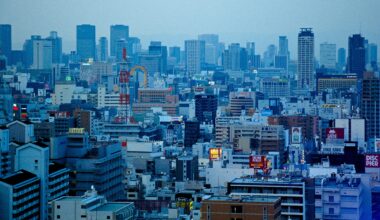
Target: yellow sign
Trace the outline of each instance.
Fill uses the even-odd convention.
[[[83,134],[85,132],[84,128],[69,128],[69,133],[72,134]]]

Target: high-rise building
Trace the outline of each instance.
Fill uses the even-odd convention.
[[[366,134],[367,138],[375,138],[380,137],[380,98],[379,100],[380,94],[380,78],[373,73],[365,73],[362,82],[361,110],[360,108],[361,117],[366,120]]]
[[[169,47],[169,57],[174,57],[176,60],[177,65],[180,61],[180,53],[181,55],[180,47],[176,47],[177,46],[173,47]]]
[[[290,56],[288,46],[288,40],[286,36],[279,36],[279,48],[278,55],[281,56],[287,56],[288,58],[288,60]]]
[[[205,41],[195,40],[186,40],[185,43],[185,57],[186,69],[189,76],[200,73],[203,64],[205,60]]]
[[[115,57],[117,62],[121,62],[123,58],[123,49],[126,48],[126,50],[128,46],[127,44],[127,40],[123,38],[122,38],[118,40],[117,39],[115,51],[115,56],[113,57]]]
[[[185,155],[183,156],[179,156],[176,160],[176,181],[196,180],[198,180],[199,176],[198,160],[198,156],[189,155]]]
[[[11,59],[12,42],[11,31],[11,25],[7,24],[0,24],[0,55],[4,55],[6,58],[7,56],[8,64]]]
[[[0,200],[0,219],[6,220],[17,219],[42,219],[40,215],[40,179],[34,174],[25,170],[21,170],[4,178],[0,178],[0,195],[3,197]]]
[[[167,69],[167,48],[166,46],[162,46],[161,42],[157,41],[152,41],[149,46],[148,51],[149,49],[149,55],[153,55],[160,56],[160,71],[161,73],[165,73]]]
[[[371,43],[368,46],[368,61],[367,65],[368,65],[375,71],[377,71],[378,65],[377,67],[378,58],[377,54],[378,48],[377,44]]]
[[[98,51],[97,54],[98,58],[97,56],[98,61],[107,61],[108,55],[108,41],[106,37],[103,37],[99,38],[97,50]]]
[[[117,50],[117,44],[118,40],[123,39],[127,42],[128,42],[129,38],[129,26],[123,25],[112,25],[110,28],[110,55],[112,56],[116,56]],[[129,50],[128,52],[130,52]]]
[[[240,69],[240,44],[238,43],[233,43],[229,45],[228,53],[229,52],[230,69],[233,70],[239,71]]]
[[[365,52],[364,43],[365,39],[359,34],[355,34],[351,37],[349,37],[348,48],[347,68],[346,71],[348,73],[356,73],[359,79],[363,79],[363,74],[365,70]]]
[[[217,64],[218,58],[221,53],[221,51],[218,51],[219,37],[218,35],[214,34],[202,34],[198,36],[198,40],[204,41],[205,43],[205,63],[210,64]]]
[[[200,124],[198,120],[197,119],[193,119],[191,120],[187,120],[185,123],[185,129],[184,142],[184,146],[187,147],[191,147],[197,142],[200,135]]]
[[[218,102],[216,95],[207,94],[200,94],[195,96],[195,113],[196,117],[200,123],[206,122],[211,123],[215,123],[216,113]]]
[[[264,54],[264,63],[265,67],[274,67],[275,65],[275,57],[277,53],[277,47],[274,45],[272,44],[268,46],[267,49]]]
[[[58,36],[57,32],[55,31],[51,31],[50,34],[50,36],[46,38],[46,40],[51,41],[52,47],[52,63],[57,64],[61,63],[62,59],[62,38]]]
[[[247,42],[246,46],[247,52],[247,57],[248,61],[247,59],[248,69],[253,68],[254,64],[255,48],[255,43],[253,42]]]
[[[37,70],[42,69],[50,69],[52,66],[52,61],[53,49],[52,45],[53,41],[47,40],[36,40],[34,41],[33,42],[33,61],[32,68]]]
[[[314,91],[315,89],[314,63],[314,34],[311,28],[302,28],[298,36],[298,80],[297,85],[299,89],[304,90]]]
[[[345,48],[339,48],[338,51],[337,70],[338,68],[339,72],[342,72],[346,65],[346,52]]]
[[[77,52],[81,60],[87,60],[91,58],[94,59],[96,58],[96,29],[94,25],[84,24],[80,25],[77,25],[76,34],[77,40],[76,44]]]
[[[31,38],[26,40],[23,45],[23,63],[25,67],[26,68],[30,68],[30,67],[33,63],[33,52],[34,54],[33,43],[35,41],[37,41],[42,39],[41,36],[37,35],[32,35]]]
[[[333,44],[325,42],[325,43],[320,44],[320,66],[322,66],[328,69],[335,69],[336,65],[336,44]]]

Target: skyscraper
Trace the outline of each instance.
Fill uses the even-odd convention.
[[[365,73],[362,82],[361,110],[360,112],[362,118],[366,119],[366,137],[371,138],[380,137],[380,98],[379,100],[380,94],[380,78],[373,73]]]
[[[325,42],[325,43],[320,44],[320,66],[322,66],[329,69],[335,69],[336,65],[336,44],[333,44]]]
[[[169,56],[172,57],[176,58],[176,63],[178,64],[180,61],[180,56],[181,50],[180,52],[180,47],[173,46],[175,47],[169,47]]]
[[[279,48],[278,55],[281,56],[287,56],[289,60],[288,40],[286,36],[279,36]]]
[[[129,26],[123,25],[112,25],[110,28],[110,55],[116,57],[117,50],[117,42],[122,39],[123,39],[127,42],[128,42],[129,36]],[[130,52],[132,51],[127,51]]]
[[[297,85],[299,89],[304,90],[314,91],[315,89],[314,63],[314,34],[311,28],[302,28],[298,36],[298,78]]]
[[[33,41],[33,61],[32,68],[35,69],[50,69],[52,66],[52,41],[43,39],[39,40],[37,40]]]
[[[8,64],[11,59],[11,49],[12,42],[11,35],[11,25],[7,24],[0,24],[0,55],[3,55],[7,57],[8,62]]]
[[[97,57],[98,61],[107,61],[108,55],[108,41],[106,37],[102,37],[100,38],[99,38],[97,50],[98,50],[97,54],[98,58]]]
[[[61,63],[62,59],[62,38],[58,36],[57,32],[55,31],[51,31],[50,34],[50,36],[46,38],[46,40],[51,41],[52,47],[52,63],[58,64],[56,63]]]
[[[266,51],[264,53],[264,63],[265,67],[274,67],[275,65],[275,57],[277,53],[277,47],[274,45],[272,44],[268,46]]]
[[[359,79],[363,79],[363,74],[365,70],[365,52],[364,43],[365,39],[359,34],[355,34],[351,37],[349,37],[348,48],[347,69],[347,73],[356,73]]]
[[[150,55],[157,55],[161,57],[161,61],[160,70],[161,73],[165,73],[167,69],[167,48],[166,46],[162,46],[161,42],[157,41],[152,41],[149,46],[148,50]]]
[[[346,66],[346,52],[345,48],[339,48],[338,51],[338,56],[337,67],[339,72],[342,72],[344,67]]]
[[[221,53],[221,51],[218,51],[219,37],[218,35],[214,34],[202,34],[198,36],[198,40],[200,40],[205,42],[205,63],[212,64],[217,64],[218,59]]]
[[[91,58],[95,59],[96,57],[96,30],[94,25],[84,24],[82,25],[77,25],[76,35],[77,39],[77,53],[79,56],[81,60],[86,60]]]
[[[229,45],[229,50],[230,64],[231,70],[234,70],[239,71],[240,69],[240,44],[238,43],[233,43]]]
[[[25,68],[29,68],[33,63],[33,42],[36,41],[43,39],[38,35],[32,35],[31,38],[26,40],[23,45],[23,63],[25,67]]]
[[[191,76],[195,74],[200,73],[202,65],[203,62],[204,64],[205,58],[205,43],[204,41],[196,40],[186,40],[185,43],[185,57],[186,69],[189,76]]]
[[[377,53],[378,48],[377,44],[371,43],[368,46],[368,65],[375,71],[376,71],[378,67],[377,64],[378,60]]]

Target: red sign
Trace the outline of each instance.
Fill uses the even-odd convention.
[[[367,154],[369,155],[365,155],[365,166],[369,168],[380,168],[380,154]]]
[[[209,151],[209,159],[212,160],[217,160],[221,158],[222,152],[222,148],[210,148]]]
[[[249,164],[250,168],[266,169],[266,165],[267,165],[266,163],[267,161],[265,156],[257,155],[251,155],[249,158]]]
[[[326,135],[327,139],[344,139],[344,128],[327,128],[326,131]]]

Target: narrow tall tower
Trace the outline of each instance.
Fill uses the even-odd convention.
[[[129,84],[130,72],[128,71],[127,56],[126,48],[123,48],[123,53],[122,51],[123,57],[122,62],[120,62],[119,83],[119,95],[120,93],[119,102],[119,106],[118,115],[116,119],[117,122],[124,123],[129,123],[129,120],[131,116],[130,113],[131,109],[130,107],[130,103]]]
[[[312,32],[312,28],[301,28],[301,32],[298,35],[298,82],[297,84],[298,88],[302,90],[315,91],[315,87],[314,64],[314,33]]]

